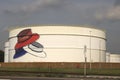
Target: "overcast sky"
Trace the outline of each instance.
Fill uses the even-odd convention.
[[[92,25],[99,28],[104,29],[106,30],[107,36],[107,51],[113,53],[120,53],[120,0],[0,0],[0,41],[1,49],[3,49],[4,43],[8,38],[8,29],[12,27],[13,28],[17,26],[31,25],[36,24],[56,24],[75,25]]]

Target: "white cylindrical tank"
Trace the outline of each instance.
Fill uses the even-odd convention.
[[[120,54],[110,54],[110,62],[116,63],[120,63]]]
[[[110,62],[110,53],[108,52],[106,52],[106,62]]]
[[[6,42],[5,45],[5,51],[4,58],[4,62],[9,62],[9,42]]]
[[[10,56],[10,62],[85,62],[84,55],[85,54],[86,54],[87,60],[87,62],[105,62],[106,54],[106,36],[104,31],[100,29],[88,27],[80,26],[35,26],[31,27],[31,26],[29,27],[19,28],[11,30],[9,35],[10,51],[9,50]],[[84,52],[84,46],[86,46],[86,52]]]

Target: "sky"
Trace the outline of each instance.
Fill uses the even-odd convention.
[[[3,49],[4,43],[5,42],[8,40],[9,33],[9,29],[17,26],[36,25],[47,25],[51,24],[62,25],[89,25],[94,26],[98,28],[103,29],[106,31],[107,43],[106,42],[107,47],[107,51],[113,53],[120,53],[120,12],[120,0],[0,0],[0,41],[0,49]]]

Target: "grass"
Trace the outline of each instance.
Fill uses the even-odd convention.
[[[0,71],[0,75],[3,75],[1,76],[6,75],[16,75],[21,76],[25,75],[23,76],[27,75],[28,77],[28,75],[33,76],[50,76],[48,77],[53,76],[63,76],[63,77],[67,75],[68,74],[72,74],[83,75],[84,73],[84,69],[80,68],[2,68],[1,66]],[[87,70],[87,75],[108,75],[111,76],[109,75],[116,76],[120,76],[120,68],[114,69],[104,69],[100,68],[102,69],[90,69],[92,70],[88,69]],[[22,72],[23,70],[23,74]],[[12,72],[13,71],[15,72]]]
[[[120,76],[120,69],[93,69],[90,71],[89,69],[87,73],[89,75],[106,75],[113,76],[111,75],[116,76]]]

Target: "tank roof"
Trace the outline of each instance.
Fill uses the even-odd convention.
[[[105,30],[91,25],[62,25],[52,24],[48,24],[42,25],[44,24],[40,25],[30,25],[18,26],[9,28],[9,31],[16,29],[30,27],[43,27],[52,26],[56,27],[54,26],[59,27],[57,26],[66,27],[78,27],[89,28],[101,30],[104,32],[107,32]]]

